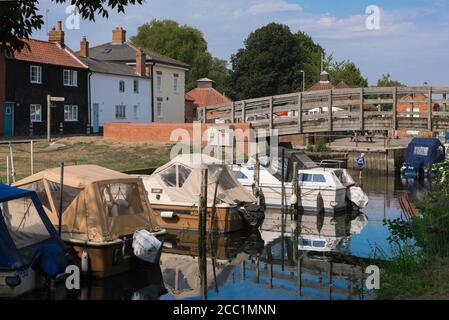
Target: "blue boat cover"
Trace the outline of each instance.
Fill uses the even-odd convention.
[[[443,162],[445,159],[445,149],[438,138],[414,138],[408,146],[406,161],[407,164],[414,167],[418,169],[426,166],[430,166],[433,164]]]
[[[3,211],[0,215],[0,269],[7,270],[11,270],[23,268],[31,266],[39,268],[45,273],[51,276],[54,276],[64,271],[67,264],[65,253],[66,246],[61,240],[46,214],[35,192],[30,190],[21,189],[3,184],[0,184],[0,203],[27,197],[31,198],[38,214],[49,234],[49,238],[45,240],[24,248],[17,248],[7,226]],[[0,205],[0,209],[4,208]]]

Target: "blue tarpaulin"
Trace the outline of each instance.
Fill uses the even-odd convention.
[[[445,158],[445,149],[438,138],[414,138],[408,146],[406,162],[408,165],[418,169],[424,167],[429,167],[433,164],[442,162]]]
[[[5,206],[0,206],[1,211],[0,218],[0,269],[8,270],[17,269],[29,266],[34,263],[43,271],[50,276],[54,276],[65,269],[65,245],[60,239],[55,229],[46,214],[35,192],[6,185],[0,183],[0,204],[22,198],[29,198],[31,199],[44,227],[48,233],[48,237],[42,241],[36,241],[36,243],[26,247],[20,248],[17,247],[10,230],[11,226],[8,228],[5,210]],[[7,214],[25,214],[22,212],[10,212]]]

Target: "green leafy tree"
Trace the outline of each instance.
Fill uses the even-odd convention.
[[[0,52],[5,52],[9,55],[16,51],[21,51],[25,45],[24,39],[28,39],[34,30],[40,30],[44,23],[43,16],[39,14],[39,0],[18,0],[14,1],[0,1]],[[120,13],[124,11],[126,6],[138,4],[142,4],[143,0],[52,0],[52,2],[59,4],[64,4],[68,3],[77,6],[80,14],[83,19],[94,21],[96,15],[100,15],[106,19],[109,15],[108,9],[113,9]]]
[[[377,82],[377,86],[380,87],[396,87],[405,86],[401,82],[393,80],[391,78],[390,74],[383,74],[379,80]]]
[[[347,60],[341,61],[333,61],[331,56],[330,62],[328,62],[328,71],[331,77],[332,84],[337,84],[343,81],[352,87],[368,87],[368,80],[362,76],[360,69],[352,62]]]
[[[190,69],[187,73],[186,78],[186,87],[188,91],[195,86],[197,80],[204,77],[208,77],[215,81],[218,89],[224,89],[229,72],[226,67],[226,61],[213,58],[208,49],[207,43],[201,31],[188,25],[181,25],[175,21],[171,20],[158,20],[154,19],[150,22],[144,24],[138,28],[137,35],[131,38],[132,42],[137,45],[186,63],[190,65]]]
[[[295,36],[291,32],[288,26],[274,23],[271,23],[251,33],[244,43],[245,47],[241,49],[231,57],[232,67],[232,71],[233,97],[239,99],[246,99],[269,95],[274,95],[298,90],[300,78],[298,74],[299,70],[298,53],[298,42]]]

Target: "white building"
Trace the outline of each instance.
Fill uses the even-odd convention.
[[[151,92],[153,92],[151,103],[152,109],[152,119],[156,122],[185,122],[185,73],[189,69],[189,65],[143,48],[145,56],[146,75],[152,79]],[[120,63],[132,67],[136,67],[136,54],[139,49],[129,42],[126,41],[126,31],[120,27],[112,30],[112,41],[104,44],[93,47],[89,50],[89,56],[98,61],[106,61],[112,63]]]
[[[90,115],[89,122],[94,133],[100,132],[105,122],[135,122],[148,123],[152,122],[152,83],[150,77],[146,75],[145,60],[145,55],[141,50],[137,50],[135,60],[134,66],[130,66],[124,63],[103,61],[90,57],[88,43],[84,37],[80,44],[80,50],[78,54],[79,59],[89,68],[89,97]]]

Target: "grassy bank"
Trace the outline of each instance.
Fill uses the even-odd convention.
[[[50,144],[42,141],[34,142],[34,171],[35,173],[47,168],[58,167],[63,160],[66,165],[87,164],[95,164],[119,171],[137,169],[160,166],[168,161],[171,145],[160,143],[161,144],[149,143],[129,143],[117,142],[105,140],[101,137],[71,137],[65,138],[57,139]],[[29,143],[13,144],[13,155],[15,171],[18,179],[28,176],[31,170],[30,161],[31,156]],[[8,152],[8,145],[0,145],[0,178],[3,183],[6,179],[6,159]]]
[[[381,288],[377,293],[377,299],[449,299],[449,241],[449,162],[436,167],[437,173],[433,180],[435,188],[419,206],[421,216],[413,218],[409,221],[394,220],[385,222],[389,227],[391,234],[389,241],[394,253],[393,258],[383,270],[381,280]]]

